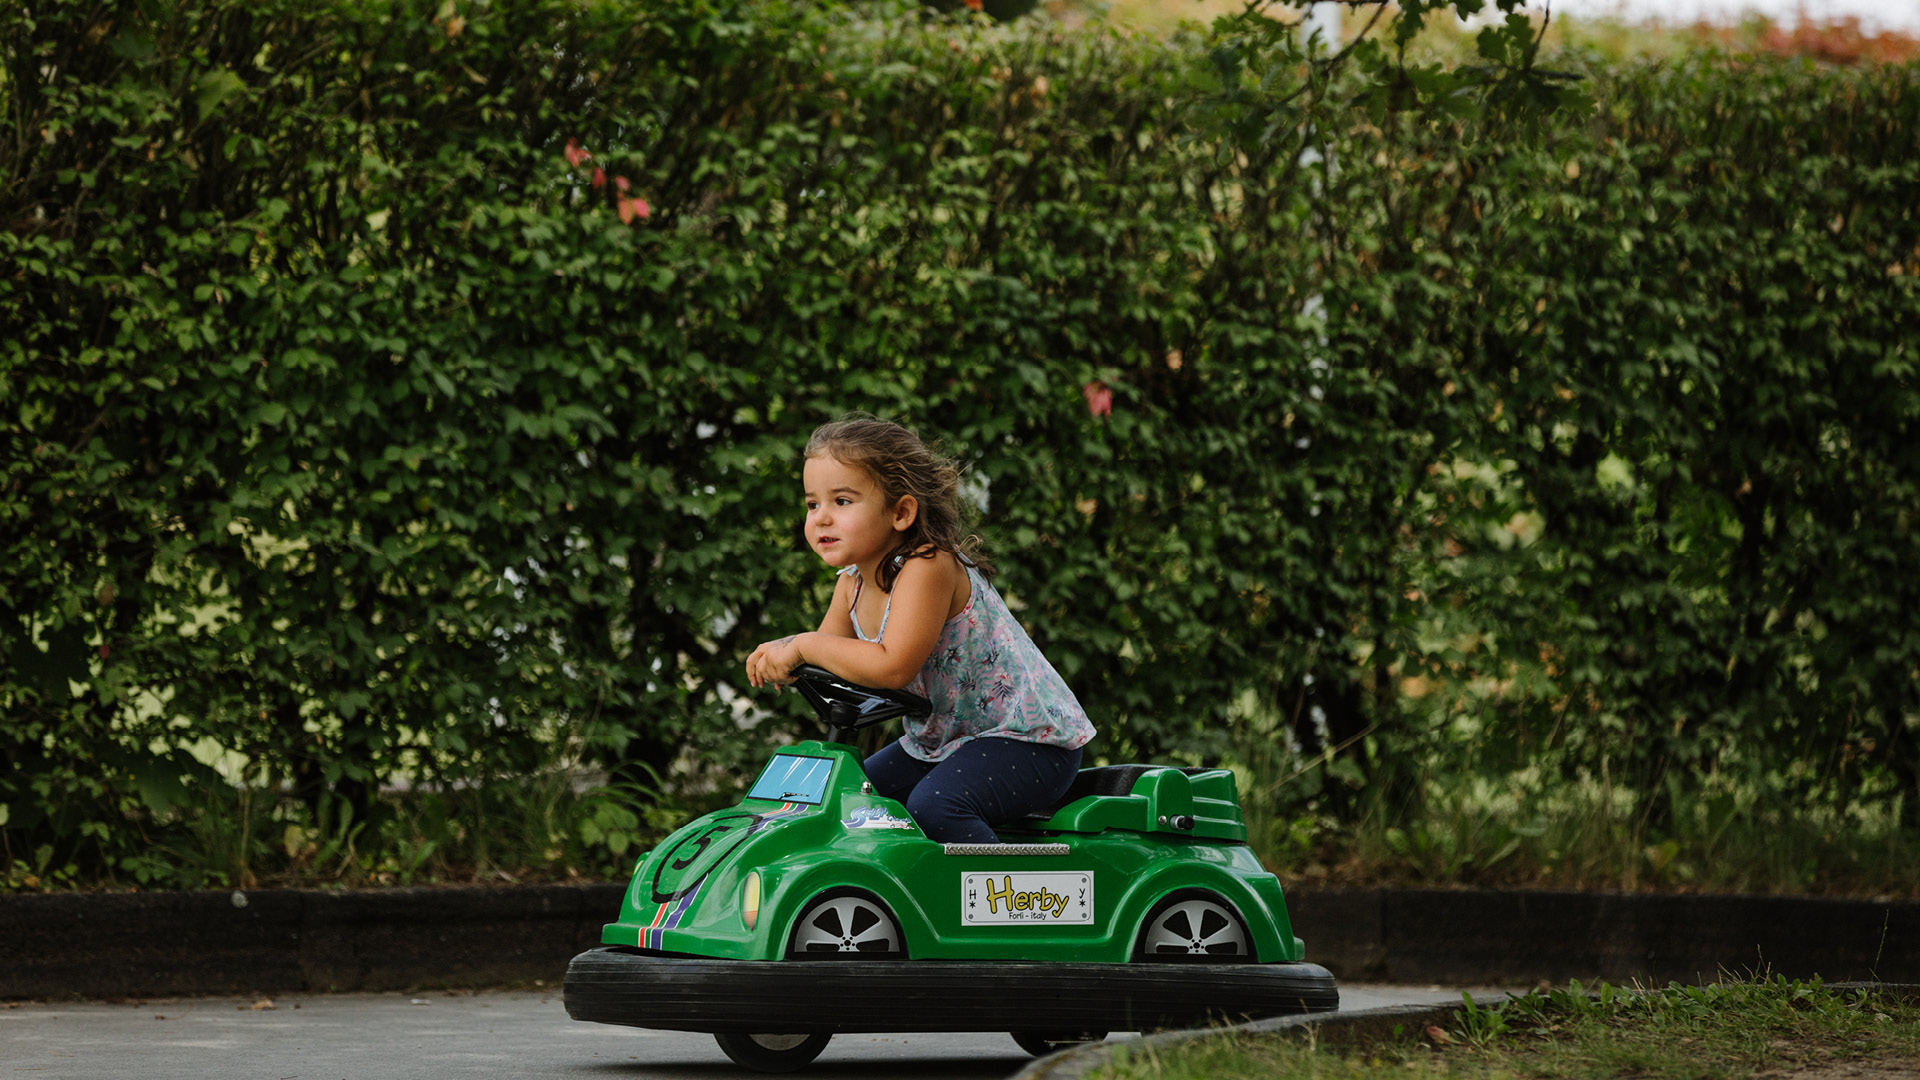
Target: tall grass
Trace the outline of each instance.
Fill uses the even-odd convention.
[[[1564,763],[1547,754],[1505,771],[1489,769],[1468,747],[1451,748],[1419,763],[1420,800],[1394,803],[1370,788],[1352,766],[1299,755],[1276,724],[1252,724],[1233,750],[1252,847],[1286,881],[1331,886],[1373,885],[1920,897],[1920,835],[1898,826],[1898,800],[1842,808],[1796,803],[1782,778],[1714,774],[1697,790],[1672,792],[1678,811],[1665,827],[1652,827],[1639,810],[1645,794],[1611,780],[1607,771],[1567,773]],[[1326,811],[1327,786],[1346,784],[1358,810],[1339,819]]]
[[[1920,897],[1920,836],[1897,824],[1897,802],[1847,809],[1796,804],[1765,778],[1711,777],[1704,790],[1676,800],[1683,809],[1666,828],[1652,829],[1636,811],[1640,793],[1588,772],[1570,777],[1548,756],[1506,772],[1492,771],[1465,746],[1420,763],[1421,800],[1396,804],[1370,789],[1352,760],[1300,755],[1276,717],[1249,717],[1230,751],[1253,849],[1289,886],[1416,886]],[[19,862],[8,889],[86,886],[165,888],[341,887],[621,879],[646,847],[732,790],[652,777],[647,785],[590,776],[558,754],[549,764],[526,775],[460,783],[387,787],[369,813],[325,797],[314,806],[281,791],[242,783],[201,787],[190,802],[148,822],[149,846],[107,882],[61,881],[57,867]],[[1328,809],[1328,787],[1346,787],[1348,814],[1337,816]]]
[[[190,800],[144,822],[149,842],[140,854],[121,860],[117,874],[105,881],[70,880],[44,860],[17,862],[4,888],[25,890],[64,887],[179,889],[288,887],[348,887],[618,879],[629,872],[636,856],[690,815],[661,794],[661,786],[608,780],[583,773],[573,762],[558,759],[528,774],[457,783],[387,786],[371,807],[359,809],[327,794],[311,804],[282,789],[241,782],[200,787]]]

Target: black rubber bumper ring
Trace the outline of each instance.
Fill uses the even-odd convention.
[[[667,1030],[768,1033],[1033,1030],[1156,1030],[1338,1009],[1336,980],[1326,969],[1311,963],[1243,964],[1144,963],[1122,964],[906,961],[732,961],[659,955],[607,946],[577,955],[569,966],[564,985],[564,1005],[573,1019]]]

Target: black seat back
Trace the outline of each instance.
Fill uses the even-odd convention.
[[[1097,766],[1080,770],[1064,795],[1055,801],[1046,812],[1048,816],[1070,803],[1086,796],[1124,796],[1130,794],[1134,783],[1153,766],[1138,764],[1123,764],[1119,765]]]

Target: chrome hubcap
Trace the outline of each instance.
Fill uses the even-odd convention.
[[[1175,904],[1159,914],[1148,928],[1144,951],[1150,955],[1208,955],[1238,956],[1250,954],[1250,945],[1238,920],[1223,906],[1210,900],[1192,899]]]
[[[887,913],[872,902],[857,896],[841,896],[824,902],[808,913],[796,932],[794,947],[799,952],[835,952],[896,953],[901,951],[899,933]]]

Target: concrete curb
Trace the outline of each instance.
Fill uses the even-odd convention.
[[[109,894],[45,894],[0,896],[0,998],[149,996],[277,991],[345,991],[494,986],[544,979],[557,986],[571,956],[599,943],[601,925],[616,916],[624,888],[618,885],[551,885],[503,888],[412,888],[350,892],[308,890]]]
[[[284,890],[245,892],[0,895],[0,998],[95,997],[492,986],[545,980],[557,986],[572,955],[598,944],[601,925],[617,917],[623,884],[420,888],[348,892]],[[1920,903],[1732,896],[1675,896],[1533,892],[1299,888],[1287,897],[1295,929],[1308,943],[1308,957],[1345,981],[1511,986],[1582,979],[1624,983],[1709,982],[1724,972],[1764,971],[1796,978],[1920,983]]]
[[[1725,895],[1675,895],[1416,889],[1298,889],[1288,891],[1289,913],[1312,958],[1343,980],[1415,984],[1506,985],[1559,984],[1574,979],[1657,985],[1713,981],[1724,972],[1766,971],[1795,978],[1819,976],[1827,981],[1920,982],[1920,902]]]

